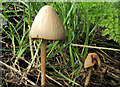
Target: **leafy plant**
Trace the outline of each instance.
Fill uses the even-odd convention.
[[[117,2],[113,2],[107,3],[109,2],[104,3],[106,2],[102,2],[100,3],[92,3],[88,4],[90,5],[90,12],[89,10],[90,14],[90,19],[89,19],[92,24],[95,24],[96,23],[96,19],[102,19],[98,25],[99,26],[103,28],[104,30],[102,34],[102,36],[104,36],[108,35],[109,40],[113,39],[115,41],[120,44],[120,35],[119,30],[118,26],[119,28],[118,21],[118,14],[120,11],[118,9],[118,4]],[[99,9],[95,9],[98,7],[99,7]],[[94,13],[95,12],[97,13]]]

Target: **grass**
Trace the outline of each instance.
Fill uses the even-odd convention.
[[[71,43],[88,45],[92,45],[94,41],[96,33],[97,33],[98,25],[102,19],[101,19],[97,16],[96,22],[93,26],[90,20],[90,12],[89,14],[90,3],[84,2],[52,2],[54,3],[48,2],[25,2],[21,1],[17,2],[9,2],[11,3],[5,2],[0,2],[0,3],[2,7],[3,13],[0,13],[0,17],[4,19],[7,23],[7,25],[3,27],[1,27],[3,35],[2,40],[4,40],[8,39],[10,44],[9,45],[10,49],[0,49],[6,51],[11,51],[13,56],[16,56],[14,61],[13,64],[20,66],[19,61],[22,57],[29,62],[28,64],[32,69],[36,64],[37,66],[40,64],[38,60],[39,60],[40,56],[38,56],[39,52],[38,53],[35,51],[41,49],[36,47],[41,44],[37,41],[34,42],[33,40],[31,41],[33,46],[31,49],[34,49],[30,51],[29,36],[29,31],[33,21],[40,8],[45,5],[51,5],[57,12],[57,13],[61,19],[65,28],[66,36],[66,37],[65,41],[57,41],[51,42],[53,41],[48,41],[47,52],[48,52],[47,57],[47,64],[46,68],[48,68],[49,67],[55,71],[52,71],[46,70],[47,74],[52,75],[52,77],[56,77],[56,74],[58,74],[58,78],[65,79],[61,81],[66,85],[76,85],[80,86],[84,84],[83,83],[81,84],[78,80],[76,83],[76,79],[80,76],[81,72],[80,70],[84,69],[83,68],[84,60],[88,54],[89,50],[88,48],[84,48],[80,49],[79,47],[75,47],[70,45]],[[30,65],[31,61],[31,55],[33,60],[35,61],[31,62],[35,64],[31,65]],[[100,3],[97,3],[98,7],[96,9],[100,9]],[[97,13],[93,14],[94,15],[98,15],[98,11]],[[24,68],[23,70],[27,70],[26,69],[27,68],[21,67]],[[37,54],[33,54],[35,53],[37,53]],[[16,68],[16,66],[13,67]],[[26,55],[28,56],[23,56]],[[55,60],[57,61],[52,61]],[[28,71],[24,72],[25,73]]]

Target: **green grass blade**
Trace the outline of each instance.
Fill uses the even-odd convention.
[[[55,47],[59,42],[60,41],[56,41],[53,45],[51,49],[51,50],[47,56],[48,58],[49,56],[54,49]]]
[[[56,72],[61,76],[67,80],[71,82],[80,87],[82,87],[82,86],[74,81],[73,81],[58,71],[47,61],[48,63],[54,70]]]
[[[64,49],[66,45],[64,43],[61,47],[52,54],[49,56],[46,57],[48,58],[52,58],[53,57],[62,50],[63,50],[63,47]]]
[[[89,16],[88,9],[89,11],[88,6],[88,1],[87,4],[87,26],[86,37],[84,45],[88,45],[89,35]],[[85,48],[85,50],[83,58],[85,59],[85,58],[87,54],[88,48]],[[83,47],[83,49],[84,49],[84,48]]]
[[[71,61],[73,72],[74,70],[74,59],[72,49],[70,44],[69,46],[69,50]]]

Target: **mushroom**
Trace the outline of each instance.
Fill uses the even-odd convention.
[[[105,67],[104,69],[103,67],[102,74],[105,75],[107,74],[107,67]]]
[[[42,39],[41,48],[41,85],[42,87],[45,86],[45,70],[46,54],[46,50],[47,40],[64,40],[65,38],[65,32],[64,27],[59,17],[53,7],[46,5],[47,6],[43,6],[38,13],[35,18],[32,24],[31,29],[29,34],[30,36],[30,38],[41,39]]]
[[[99,69],[101,65],[99,57],[96,53],[89,53],[85,60],[84,67],[85,68],[89,68],[87,77],[86,78],[85,83],[85,87],[87,87],[89,83],[90,78],[92,70],[92,67]]]

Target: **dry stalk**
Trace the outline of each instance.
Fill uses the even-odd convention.
[[[28,71],[26,72],[29,72],[32,65],[35,60],[36,57],[39,51],[40,45],[40,44],[39,42],[38,49],[37,48],[36,52],[32,60],[32,61],[28,67]]]
[[[51,77],[46,74],[45,75],[46,77],[53,81],[59,85],[63,87],[63,85],[57,81],[55,80]],[[41,72],[38,68],[37,70],[41,73]]]
[[[20,71],[6,64],[1,61],[0,60],[0,64],[4,65],[5,67],[12,70],[17,73],[21,76],[28,82],[32,85],[37,86],[36,84],[24,76],[22,75]]]
[[[77,46],[89,48],[99,49],[110,50],[116,51],[120,51],[120,49],[109,48],[103,47],[90,46],[86,45],[74,44],[72,44],[70,45]]]

